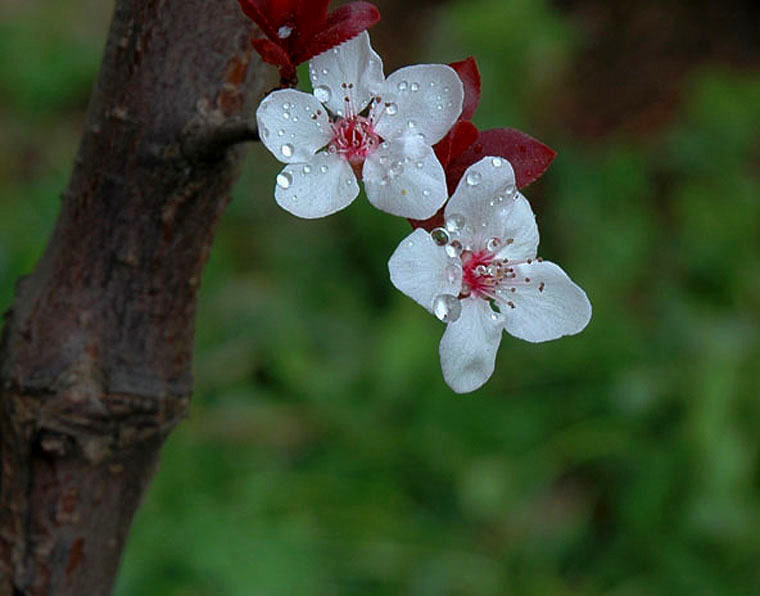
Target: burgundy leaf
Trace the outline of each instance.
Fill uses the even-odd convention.
[[[287,52],[279,45],[268,39],[253,39],[252,42],[254,48],[260,55],[263,61],[278,67],[282,78],[286,80],[292,79],[296,73],[295,67],[291,61]]]
[[[271,38],[275,38],[277,34],[276,29],[273,24],[269,19],[269,12],[268,8],[270,3],[265,0],[238,0],[242,10],[253,22],[257,24],[264,34]]]
[[[518,188],[523,188],[538,179],[546,170],[557,154],[552,149],[528,135],[515,129],[507,128],[482,131],[475,142],[463,153],[450,163],[446,171],[449,188],[455,188],[467,168],[485,156],[490,155],[502,157],[508,160],[514,168]]]
[[[295,32],[298,36],[300,41],[307,42],[313,38],[320,30],[326,29],[327,13],[328,7],[330,0],[299,0],[299,6],[297,11],[298,17]]]
[[[446,169],[449,163],[463,153],[478,137],[478,130],[470,121],[464,120],[458,120],[452,127],[445,137],[434,146],[435,153],[442,166]]]
[[[474,57],[468,57],[467,59],[449,64],[457,73],[462,81],[464,88],[464,100],[462,113],[460,117],[463,120],[471,120],[479,104],[481,91],[481,77]]]
[[[367,2],[358,1],[340,7],[328,15],[324,28],[311,39],[293,58],[295,63],[301,63],[338,45],[352,38],[378,22],[381,15],[375,6]]]

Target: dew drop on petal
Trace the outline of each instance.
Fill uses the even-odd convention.
[[[279,129],[277,134],[281,137],[285,135],[285,130],[281,129]]]
[[[287,143],[281,146],[281,152],[283,156],[287,158],[292,157],[294,150],[293,144]]]
[[[498,157],[494,157],[491,161],[492,166],[495,168],[499,168],[503,166],[503,161],[502,159]]]
[[[436,297],[433,302],[433,312],[436,317],[443,322],[454,322],[461,316],[461,305],[458,298],[449,294],[441,294]]]
[[[451,214],[446,218],[445,223],[445,227],[448,232],[452,233],[456,233],[463,229],[465,225],[465,219],[463,215],[459,214]]]
[[[470,186],[477,186],[480,182],[482,177],[480,173],[476,171],[472,171],[467,174],[466,179],[466,183]]]
[[[463,248],[461,243],[457,240],[453,240],[445,247],[445,251],[448,256],[454,258],[458,257],[461,255]]]
[[[303,169],[303,173],[306,174],[310,174],[312,170],[312,167],[309,165],[304,165]]]
[[[270,132],[268,128],[264,127],[262,129],[262,137],[264,138],[268,138],[270,134]]]
[[[419,91],[420,86],[419,83],[415,82],[414,81],[411,85],[411,89],[414,93],[415,92]]]
[[[398,108],[397,104],[393,103],[388,103],[386,106],[386,113],[391,116],[392,116],[398,113]]]
[[[449,236],[447,232],[444,228],[439,227],[434,229],[430,232],[431,237],[436,245],[441,246],[445,246],[449,241]]]
[[[428,197],[430,196],[431,192],[429,189],[424,189],[422,192],[423,196]]]
[[[314,97],[320,102],[324,104],[330,101],[331,97],[331,90],[326,85],[321,85],[314,88],[313,93]]]
[[[448,283],[453,283],[460,278],[462,270],[461,266],[457,264],[453,263],[446,266],[445,271]]]
[[[398,83],[398,89],[401,93],[402,92],[407,90],[409,86],[408,81],[404,80]]]
[[[289,112],[285,111],[284,113],[283,111],[283,118],[287,120],[291,117]]]
[[[513,199],[515,198],[517,194],[517,190],[514,184],[510,184],[506,189],[506,198]]]
[[[414,120],[409,120],[407,123],[408,128],[410,129],[414,129],[416,126],[416,124]]]
[[[424,165],[425,164],[421,161],[417,161],[415,165],[418,169],[423,169]]]
[[[277,185],[283,189],[287,189],[291,186],[292,182],[292,175],[287,172],[282,172],[276,176],[276,181]]]
[[[293,28],[286,25],[284,25],[279,28],[277,33],[279,38],[282,39],[286,39],[292,34]]]
[[[320,172],[322,173],[326,173],[328,170],[329,169],[327,165],[324,165],[320,166]]]
[[[500,238],[496,237],[492,237],[487,241],[486,248],[489,252],[494,253],[501,247],[502,242]]]

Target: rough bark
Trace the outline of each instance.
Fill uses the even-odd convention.
[[[236,0],[117,0],[101,71],[90,105],[85,131],[53,235],[35,272],[19,282],[13,307],[7,313],[0,351],[0,420],[2,469],[0,475],[0,595],[96,595],[110,593],[133,513],[154,470],[163,439],[187,412],[192,385],[191,370],[196,295],[216,222],[227,202],[241,153],[234,143],[252,134],[246,126],[261,92],[276,79],[250,52],[251,24],[241,15]]]

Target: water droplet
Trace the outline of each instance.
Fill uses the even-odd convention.
[[[277,134],[281,137],[285,135],[285,131],[284,129],[280,129]]]
[[[282,172],[276,176],[276,181],[277,185],[282,188],[287,190],[291,186],[292,182],[292,175],[288,172]]]
[[[517,193],[517,189],[515,185],[514,184],[510,184],[505,190],[506,194],[506,198],[512,199],[516,198]]]
[[[414,93],[415,92],[419,91],[420,86],[419,83],[415,82],[414,81],[411,85],[411,89]]]
[[[284,113],[283,111],[283,118],[287,120],[290,119],[291,116],[289,112],[285,111]]]
[[[443,322],[454,322],[461,316],[461,305],[458,298],[449,294],[441,294],[436,297],[433,302],[433,312],[436,317]]]
[[[381,179],[380,184],[382,186],[386,186],[389,184],[390,180],[388,176],[385,176]]]
[[[432,192],[428,189],[424,189],[422,193],[424,195],[422,196],[429,197],[431,193]]]
[[[435,107],[437,107],[437,110],[442,111],[443,109],[443,105],[441,104],[439,104]]]
[[[290,103],[288,102],[284,102],[282,105],[282,109],[288,111],[286,110],[290,109]]]
[[[444,87],[444,93],[448,93],[450,92],[450,88],[447,86],[448,87]]]
[[[409,85],[407,81],[403,80],[404,81],[399,82],[398,86],[398,90],[401,92],[405,91],[407,90]]]
[[[353,182],[353,179],[349,178],[347,178],[344,182],[345,185],[349,187],[352,186]]]
[[[494,157],[491,161],[493,167],[495,168],[499,168],[503,166],[503,161],[502,159],[498,157]]]
[[[298,196],[296,195],[292,195],[291,199],[294,203],[298,201]]]
[[[419,169],[423,169],[424,165],[424,162],[420,161],[419,161],[414,165]]]
[[[446,218],[445,223],[445,227],[448,232],[452,233],[456,233],[460,231],[464,228],[465,224],[465,219],[463,215],[459,214],[451,214]]]
[[[262,129],[262,134],[263,138],[268,138],[270,134],[270,132],[268,128],[264,127]]]
[[[461,255],[463,248],[461,243],[457,240],[453,240],[445,247],[445,251],[448,256],[454,258],[458,257]]]
[[[474,270],[474,274],[477,276],[484,276],[487,272],[487,268],[483,265],[481,264],[476,266]]]
[[[328,169],[329,169],[328,166],[324,165],[323,165],[321,166],[320,167],[320,172],[323,173],[327,173]]]
[[[480,173],[476,171],[470,171],[466,177],[466,181],[469,186],[477,186],[480,182],[482,177]]]
[[[391,166],[391,173],[395,175],[400,175],[404,170],[403,165],[401,162],[397,162]]]
[[[445,246],[449,241],[449,236],[447,232],[444,228],[439,227],[434,229],[430,232],[430,235],[436,245],[441,246]]]
[[[323,68],[321,71],[322,75],[327,75],[329,72],[330,71],[326,68]]]
[[[414,120],[409,120],[407,123],[408,128],[411,129],[415,128],[416,126],[416,124]]]
[[[492,237],[487,241],[486,248],[489,252],[494,253],[501,247],[502,242],[500,238],[496,237]]]
[[[314,97],[320,102],[324,104],[330,101],[331,97],[331,92],[330,88],[325,85],[321,85],[314,88],[313,93]]]
[[[304,165],[303,168],[303,173],[306,174],[310,174],[312,170],[312,167],[309,165]]]
[[[445,271],[446,276],[448,282],[452,284],[456,282],[460,278],[462,273],[461,266],[455,263],[453,263],[446,266]]]
[[[286,39],[292,34],[293,28],[286,25],[282,25],[278,30],[278,37],[281,39]]]
[[[287,143],[281,146],[281,152],[284,157],[289,158],[293,156],[294,148],[292,144],[288,143]]]
[[[299,118],[297,117],[299,116],[293,115],[292,120],[294,122],[298,122]]]
[[[386,106],[386,113],[391,116],[392,116],[398,113],[398,108],[397,104],[393,103],[388,103]]]
[[[466,297],[470,295],[471,291],[471,286],[468,284],[463,282],[460,289],[460,294],[464,297]]]
[[[501,313],[493,312],[490,315],[490,319],[493,321],[499,321],[502,317]]]

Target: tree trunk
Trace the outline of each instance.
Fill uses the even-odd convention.
[[[7,314],[0,349],[0,420],[2,469],[0,473],[0,595],[97,595],[110,593],[133,514],[155,469],[163,439],[187,413],[192,386],[191,371],[196,295],[218,217],[228,201],[242,152],[233,144],[254,134],[245,124],[266,85],[261,82],[264,71],[271,87],[277,77],[250,52],[251,25],[241,14],[236,0],[118,0],[99,77],[90,103],[86,128],[53,235],[35,272],[19,282],[13,307]]]

